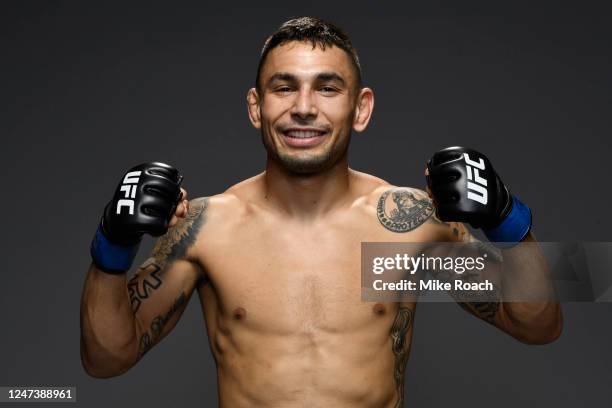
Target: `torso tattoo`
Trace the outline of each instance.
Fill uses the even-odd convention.
[[[390,334],[392,343],[392,350],[395,358],[394,369],[394,379],[398,396],[398,400],[395,407],[398,408],[403,406],[404,394],[404,373],[408,357],[409,345],[406,338],[408,332],[412,326],[413,318],[413,311],[409,308],[404,306],[400,306],[394,321],[390,330]]]

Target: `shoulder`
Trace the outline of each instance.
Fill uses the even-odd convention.
[[[393,185],[379,178],[364,173],[352,172],[359,186],[358,201],[366,212],[387,230],[398,233],[409,232],[426,223],[434,222],[435,209],[432,201],[426,191],[420,188]]]
[[[376,215],[380,223],[387,229],[394,232],[408,232],[424,224],[435,220],[435,209],[432,201],[426,192],[422,189],[411,187],[402,187],[390,185],[380,187],[373,191],[369,201],[376,209]]]
[[[433,211],[433,204],[427,192],[419,188],[402,186],[397,186],[389,184],[385,184],[378,187],[371,192],[369,197],[369,201],[376,204],[377,206],[385,202],[392,202],[398,205],[405,205],[426,204],[431,214]]]
[[[471,233],[469,229],[464,223],[453,221],[441,221],[437,216],[434,202],[425,190],[413,187],[403,187],[391,185],[381,186],[373,191],[369,200],[376,208],[376,214],[380,223],[386,228],[394,232],[407,232],[423,224],[427,224],[435,229],[437,234],[442,240],[452,242],[471,242],[478,241]]]
[[[357,188],[359,198],[366,200],[367,203],[377,205],[383,197],[387,197],[394,194],[397,197],[413,198],[417,200],[425,200],[431,202],[427,192],[421,189],[413,187],[402,187],[394,185],[381,178],[362,172],[351,170],[351,176]]]
[[[260,181],[260,176],[255,176],[232,186],[223,192],[207,197],[203,197],[195,199],[190,202],[190,209],[195,205],[196,209],[193,213],[199,213],[203,226],[202,231],[205,233],[211,231],[219,232],[230,229],[235,225],[245,222],[249,216],[253,211],[253,205],[254,197],[257,193],[257,185]]]
[[[227,227],[229,223],[243,217],[248,207],[245,201],[235,194],[226,192],[206,197],[202,197],[191,200],[189,206],[189,210],[187,219],[191,216],[197,218],[202,227],[203,232],[223,227]]]
[[[385,228],[393,232],[403,233],[411,231],[422,225],[426,225],[430,228],[432,233],[438,240],[450,242],[472,242],[477,241],[465,224],[453,221],[449,222],[441,221],[437,216],[434,202],[426,191],[419,188],[388,185],[380,187],[373,191],[369,200],[372,206],[375,206],[377,219]]]
[[[434,203],[428,193],[423,189],[415,187],[394,185],[377,178],[377,182],[370,184],[370,189],[364,197],[364,201],[370,213],[375,214],[378,221],[384,228],[392,232],[399,233],[409,232],[426,224],[431,230],[432,235],[443,241],[466,242],[477,241],[470,232],[466,225],[460,222],[444,222],[437,217]]]

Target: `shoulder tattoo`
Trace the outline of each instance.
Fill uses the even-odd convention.
[[[394,232],[401,233],[410,231],[418,227],[430,218],[434,212],[433,204],[429,198],[418,193],[414,190],[405,188],[395,188],[385,191],[381,196],[377,205],[377,216],[381,224],[387,229]]]
[[[175,226],[169,229],[165,235],[159,238],[153,250],[152,256],[158,265],[163,265],[172,260],[183,257],[191,245],[195,243],[199,231],[205,220],[205,215],[208,205],[208,198],[199,198],[191,201],[188,212],[185,218],[180,220]]]

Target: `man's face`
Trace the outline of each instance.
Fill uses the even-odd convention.
[[[289,171],[302,174],[310,174],[328,169],[344,156],[347,150],[354,119],[358,93],[357,78],[348,55],[341,49],[335,46],[327,47],[324,52],[319,46],[314,48],[310,42],[289,42],[270,51],[262,68],[260,78],[259,109],[262,138],[269,155]]]

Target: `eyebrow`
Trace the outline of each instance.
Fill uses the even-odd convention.
[[[339,83],[344,86],[345,84],[346,86],[346,81],[338,74],[334,72],[322,72],[316,76],[316,80],[323,82],[330,82],[334,81]]]
[[[297,81],[297,77],[295,75],[285,72],[277,72],[270,77],[267,82],[269,84],[275,81],[282,81],[293,82]]]
[[[335,81],[344,86],[346,85],[346,81],[338,74],[334,72],[322,72],[317,74],[315,78],[316,81],[324,82],[328,82]],[[290,73],[286,72],[278,72],[269,77],[268,84],[278,81],[297,82],[298,78],[294,75]]]

